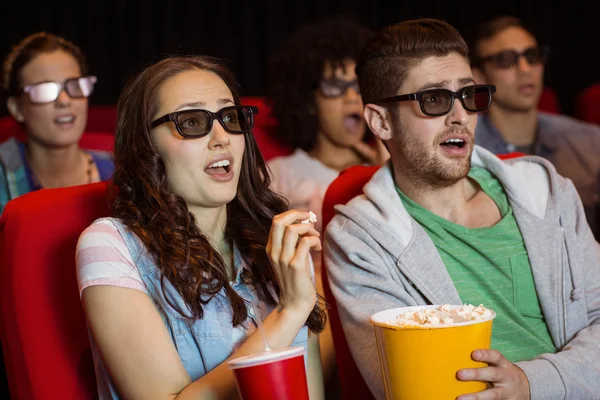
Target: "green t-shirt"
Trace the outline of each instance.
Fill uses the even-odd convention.
[[[476,181],[485,193],[493,199],[501,213],[502,219],[492,227],[478,228],[471,229],[451,222],[432,213],[411,200],[397,188],[398,192],[407,211],[425,230],[437,248],[463,303],[478,305],[481,304],[495,311],[497,315],[493,323],[492,348],[499,350],[509,361],[529,360],[543,353],[555,353],[556,349],[550,335],[541,310],[525,245],[504,190],[499,181],[488,171],[482,168],[472,167],[469,177]]]

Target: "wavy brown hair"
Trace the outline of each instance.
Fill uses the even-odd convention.
[[[202,56],[178,56],[162,60],[145,69],[125,86],[119,98],[115,150],[115,171],[111,187],[114,198],[112,208],[114,215],[139,237],[155,260],[161,274],[162,291],[167,279],[183,298],[189,310],[182,310],[171,304],[183,316],[190,318],[203,318],[205,305],[223,289],[233,309],[232,325],[237,326],[248,318],[247,306],[230,285],[225,262],[199,229],[183,198],[173,193],[167,176],[164,162],[151,140],[150,123],[158,111],[160,89],[171,78],[185,71],[197,69],[212,72],[221,78],[231,91],[235,104],[240,104],[239,88],[230,71],[218,60]],[[225,239],[235,243],[251,271],[243,273],[244,282],[254,284],[259,294],[270,304],[277,304],[269,286],[279,297],[280,289],[265,250],[273,217],[287,209],[286,201],[269,189],[270,179],[266,165],[252,134],[245,134],[245,148],[236,198],[227,204],[227,223],[225,227]],[[313,331],[320,332],[323,328],[326,315],[318,303],[307,319],[306,325]]]

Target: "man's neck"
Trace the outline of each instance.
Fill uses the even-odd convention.
[[[396,171],[396,184],[401,191],[413,201],[429,211],[447,220],[458,223],[459,218],[456,217],[463,214],[467,207],[469,200],[476,194],[479,189],[468,177],[466,177],[449,186],[435,188],[430,186],[426,187],[420,183],[416,184],[398,175],[398,171]]]
[[[517,112],[504,109],[498,106],[491,106],[488,116],[491,122],[498,130],[505,141],[516,146],[527,146],[531,145],[535,142],[537,134],[537,121],[538,113],[537,109],[533,108],[529,111],[523,112]]]
[[[475,228],[490,227],[496,224],[502,217],[500,211],[495,203],[480,187],[473,179],[466,177],[449,186],[441,187],[426,186],[421,182],[415,182],[402,175],[401,171],[395,170],[395,183],[402,192],[413,201],[434,214],[456,224],[469,228]]]
[[[352,148],[339,146],[330,140],[328,136],[321,132],[317,133],[316,145],[307,153],[312,157],[318,160],[330,168],[335,170],[340,171],[350,166],[359,164],[363,162],[361,158]]]

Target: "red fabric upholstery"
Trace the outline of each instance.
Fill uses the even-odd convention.
[[[90,150],[99,150],[103,151],[112,152],[113,151],[115,138],[112,133],[104,132],[85,132],[81,138],[79,144],[82,148]]]
[[[575,115],[582,120],[600,125],[600,82],[587,88],[577,95],[575,107]]]
[[[86,129],[86,131],[103,132],[109,132],[114,133],[116,132],[117,114],[117,110],[116,105],[94,105],[89,107],[88,112],[88,119]]]
[[[342,390],[342,398],[346,400],[361,399],[367,400],[373,397],[354,361],[344,334],[334,297],[331,292],[327,274],[327,264],[323,258],[322,278],[325,295],[329,307],[329,315],[336,357],[336,361]],[[362,193],[362,189],[379,167],[354,166],[344,171],[332,183],[325,194],[322,214],[323,232],[335,214],[334,206],[338,204],[345,204],[353,198]],[[323,240],[328,240],[325,236]]]
[[[521,157],[527,155],[525,153],[517,152],[511,152],[513,153],[502,154],[498,155],[499,158],[503,160],[504,160]]]
[[[274,131],[277,127],[277,122],[271,114],[271,108],[263,97],[241,97],[241,103],[245,105],[256,106],[260,109],[256,117],[255,122],[255,126],[253,130],[253,134],[260,150],[265,160],[267,161],[275,157],[291,154],[293,149],[279,142],[274,136]]]
[[[110,215],[106,198],[107,182],[59,189],[41,190],[27,194],[9,202],[0,219],[0,333],[11,394],[13,399],[40,400],[61,398],[66,400],[91,399],[97,396],[94,370],[84,313],[79,297],[76,279],[75,255],[76,243],[81,232],[96,219]]]
[[[560,104],[556,92],[552,88],[548,87],[544,87],[540,97],[538,105],[538,109],[547,113],[560,114],[561,110]]]

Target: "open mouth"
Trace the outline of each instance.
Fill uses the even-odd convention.
[[[456,148],[461,149],[465,147],[466,146],[466,142],[462,139],[456,138],[451,138],[441,143],[440,145],[445,147],[452,148]]]
[[[218,174],[228,174],[231,168],[231,162],[228,160],[222,160],[209,165],[206,169],[207,173]]]
[[[361,124],[363,119],[361,114],[359,113],[350,113],[345,115],[343,121],[344,127],[348,130],[354,130],[360,127]]]
[[[75,120],[75,116],[73,115],[64,115],[66,116],[61,116],[55,119],[54,122],[58,124],[64,124],[73,123]]]

